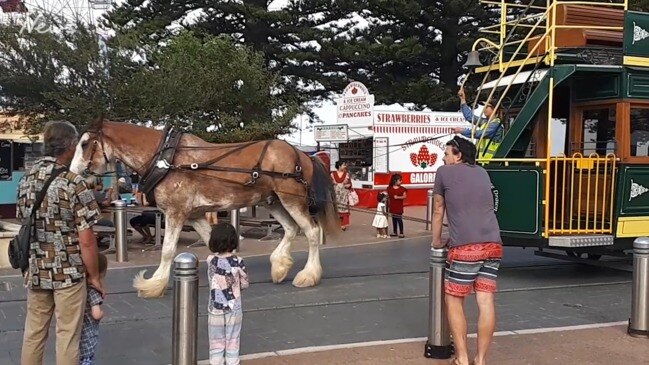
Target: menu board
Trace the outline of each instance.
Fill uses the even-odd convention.
[[[0,140],[0,181],[8,181],[12,180],[13,160],[13,142],[6,140]]]

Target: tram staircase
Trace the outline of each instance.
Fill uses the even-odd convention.
[[[545,171],[547,175],[546,184],[560,182],[559,186],[551,187],[549,196],[545,196],[544,204],[550,204],[550,214],[544,218],[545,234],[550,246],[575,249],[596,246],[608,246],[614,243],[611,211],[613,195],[609,194],[609,202],[605,192],[614,190],[615,156],[586,156],[576,155],[571,157],[559,156],[546,161]],[[493,160],[524,158],[531,141],[534,123],[540,110],[548,102],[551,76],[554,89],[577,71],[576,65],[555,65],[551,62],[551,69],[540,81],[530,79],[545,58],[545,54],[535,62],[534,69],[524,83],[537,83],[507,130]],[[594,203],[590,197],[591,188],[595,195],[602,193],[600,208],[596,197]],[[499,68],[491,67],[500,71],[499,81],[509,69],[499,64]],[[503,121],[507,121],[512,105],[508,105],[504,114]],[[501,105],[509,87],[500,97],[497,105]],[[532,28],[526,38],[530,37],[536,29]],[[525,16],[529,9],[529,5],[520,16]],[[530,58],[534,52],[529,52],[524,62]],[[488,79],[486,74],[479,91]],[[584,191],[588,191],[582,208]],[[518,50],[511,55],[512,61],[517,55]],[[576,186],[574,180],[578,173],[579,177]],[[547,30],[543,37],[550,36]],[[518,98],[522,86],[514,99]],[[497,59],[493,63],[503,62]],[[571,181],[570,188],[567,181]]]

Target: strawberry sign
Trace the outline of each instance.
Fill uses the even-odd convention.
[[[419,167],[423,169],[434,166],[436,162],[438,157],[438,153],[430,153],[427,146],[424,144],[420,148],[418,153],[410,153],[410,160],[413,165]]]

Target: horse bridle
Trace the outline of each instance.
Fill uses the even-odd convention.
[[[93,133],[97,135],[97,137],[92,143],[92,148],[90,156],[84,172],[85,174],[96,175],[95,173],[90,170],[93,162],[96,151],[98,146],[101,145],[102,152],[106,165],[108,166],[110,162],[105,150],[105,146],[104,141],[102,130],[94,131],[89,130],[84,133]]]

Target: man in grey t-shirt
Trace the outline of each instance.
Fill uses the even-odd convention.
[[[464,298],[474,289],[479,309],[478,334],[478,347],[476,356],[471,364],[484,365],[495,327],[495,313],[494,294],[496,290],[496,279],[502,253],[502,246],[498,222],[495,214],[490,178],[483,168],[475,164],[476,146],[466,139],[456,136],[446,144],[444,162],[446,163],[437,170],[434,189],[433,235],[432,246],[437,249],[448,245],[449,249],[445,282],[447,313],[454,341],[456,357],[453,365],[469,365],[467,345],[467,326],[464,314]],[[447,243],[442,243],[442,222],[445,211],[448,219],[450,239]]]

